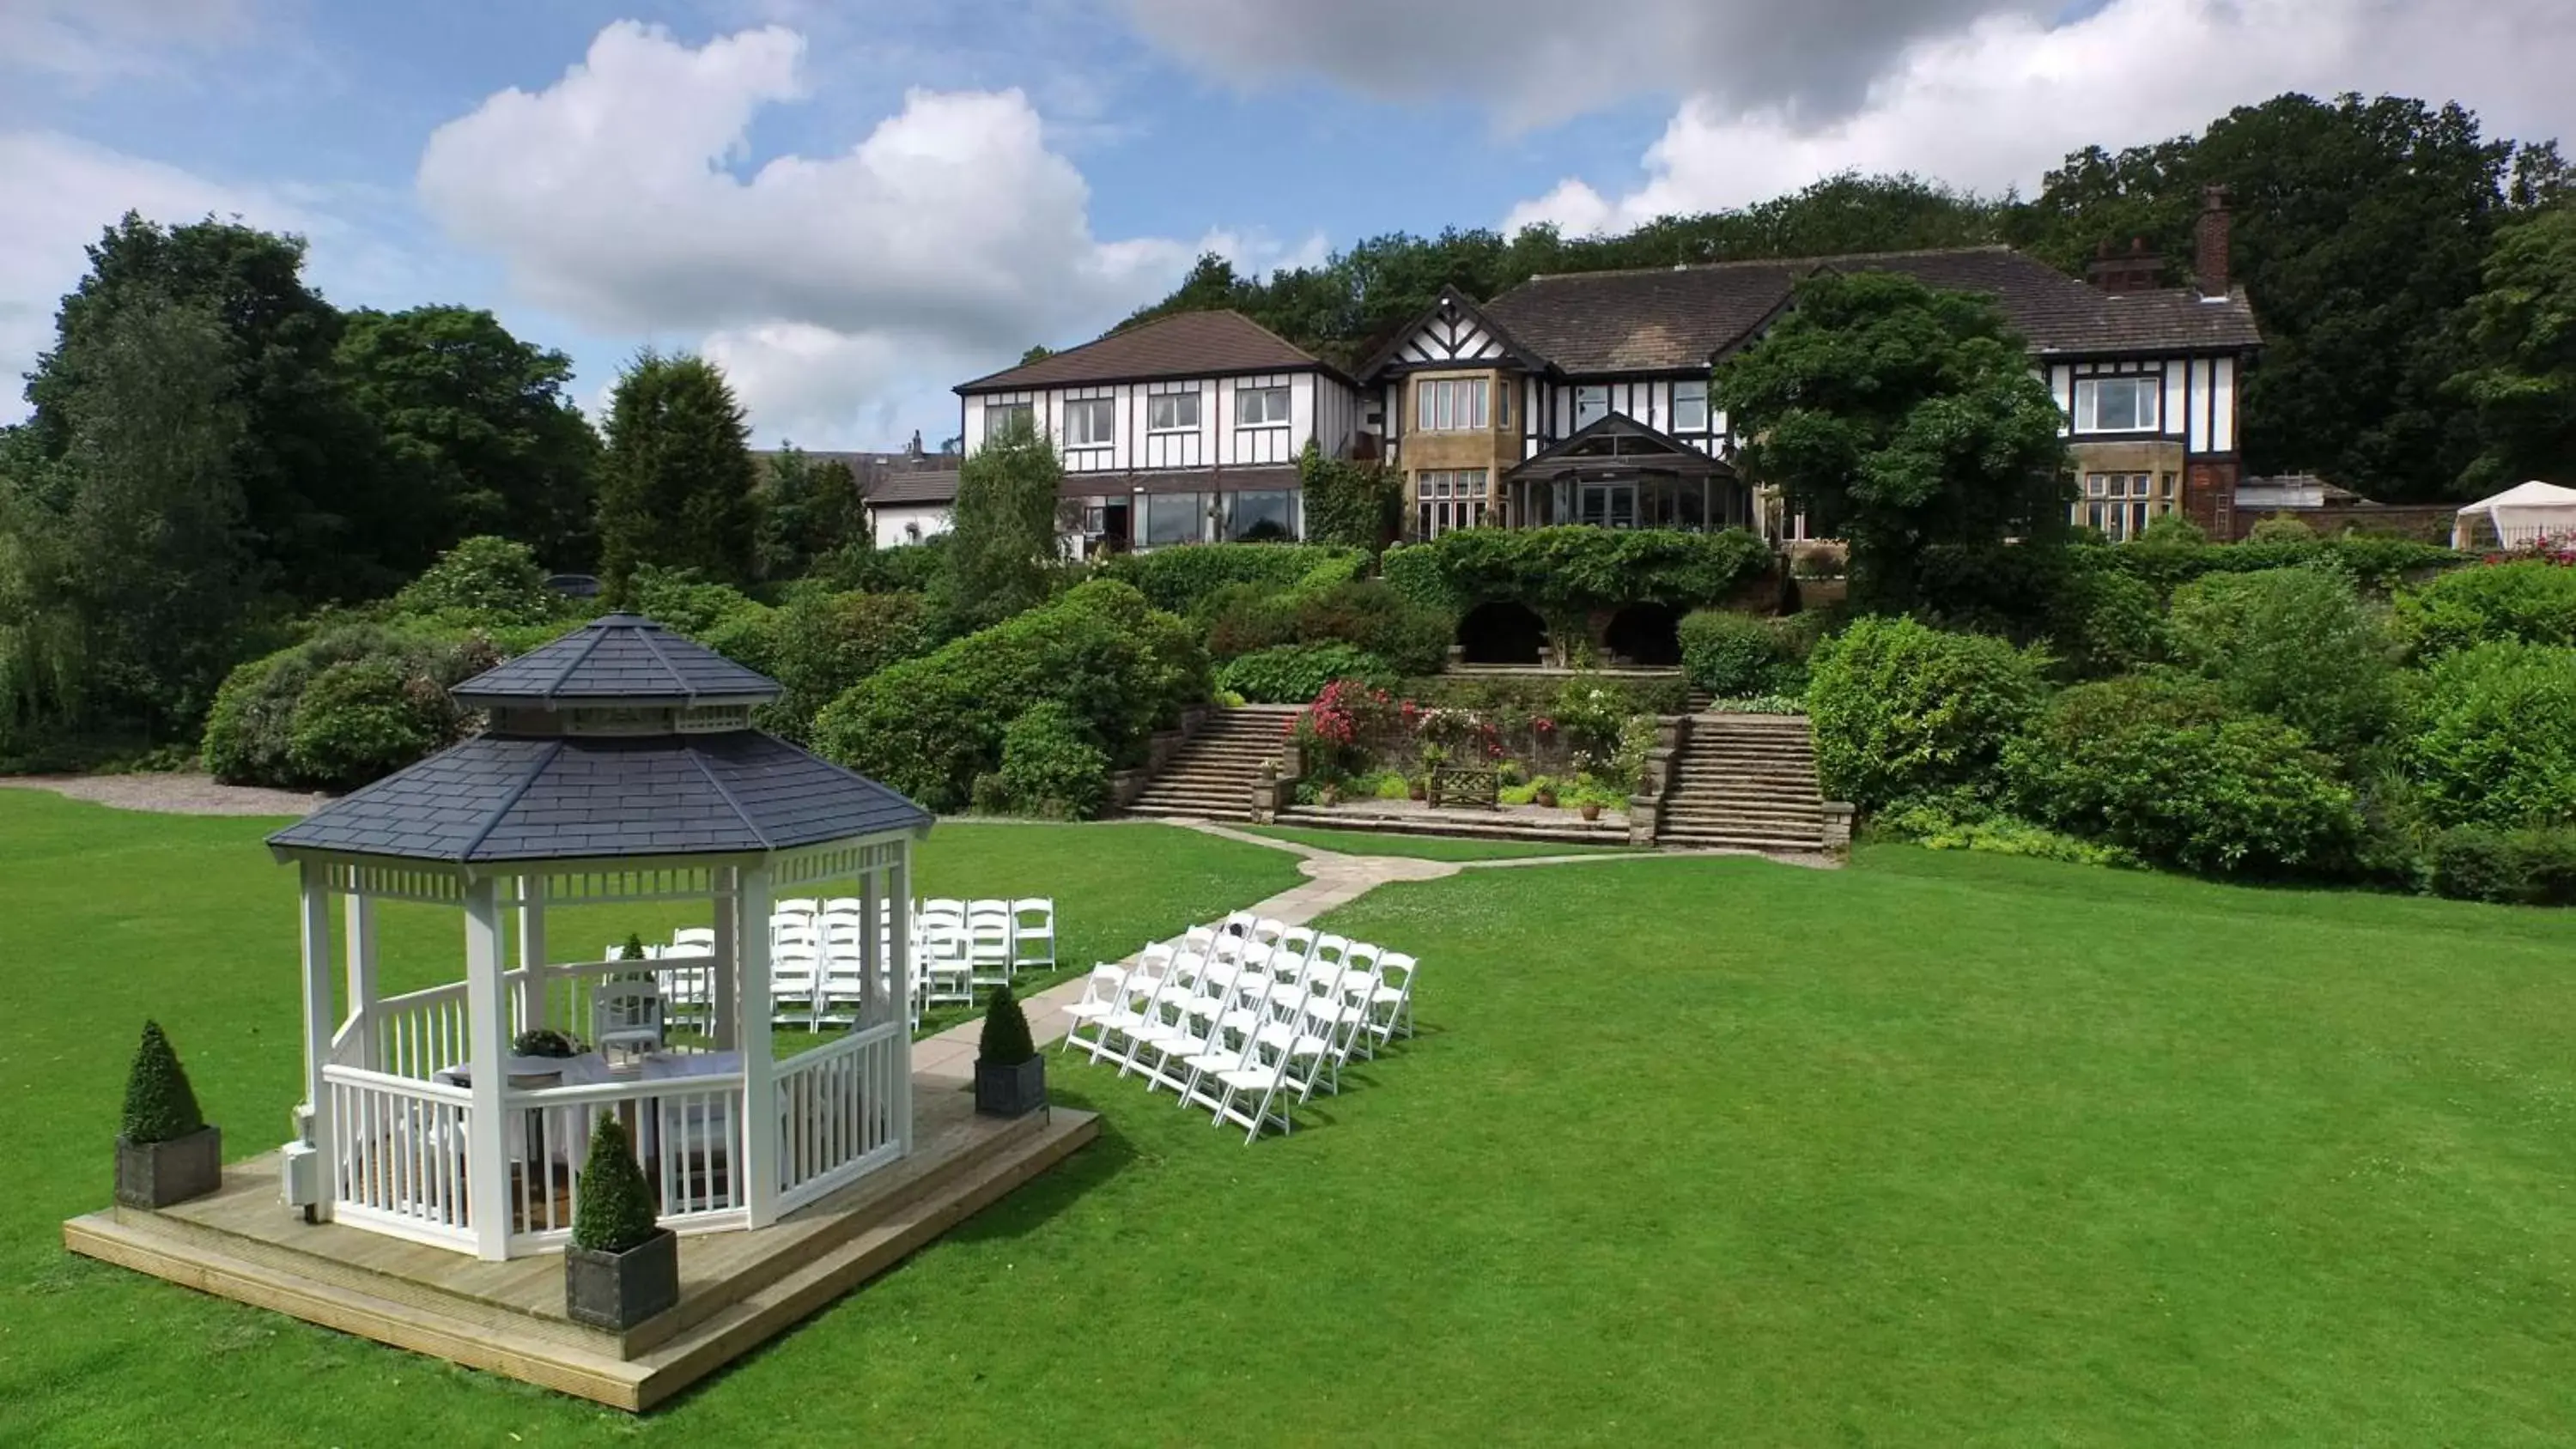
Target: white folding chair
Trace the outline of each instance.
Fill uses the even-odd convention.
[[[819,913],[819,902],[813,898],[787,898],[773,901],[772,911],[773,917],[813,917]]]
[[[664,1036],[663,1000],[657,983],[649,980],[601,981],[593,987],[590,1000],[591,1035],[594,1046],[603,1052],[613,1044],[652,1052],[661,1049]]]
[[[864,913],[864,901],[857,897],[838,897],[827,899],[821,902],[820,914],[829,915],[839,914],[860,915]]]
[[[1055,908],[1052,898],[1021,898],[1010,903],[1012,922],[1012,967],[1015,972],[1022,969],[1051,969],[1056,965]]]
[[[1386,952],[1378,960],[1378,978],[1370,990],[1368,1031],[1378,1044],[1388,1044],[1397,1035],[1411,1037],[1414,1033],[1410,998],[1416,967],[1416,959],[1408,953]]]
[[[935,923],[925,927],[916,938],[914,949],[916,966],[923,978],[926,1001],[932,1004],[973,1001],[973,968],[964,929]]]
[[[869,985],[860,938],[854,929],[847,935],[827,934],[824,952],[818,1019],[827,1024],[856,1025],[864,1011]]]
[[[804,1024],[811,1030],[818,1028],[817,1005],[821,979],[821,953],[811,943],[774,947],[771,960],[770,985],[772,1020],[774,1024]]]
[[[1263,1041],[1257,1031],[1236,1065],[1216,1071],[1214,1077],[1221,1090],[1214,1112],[1213,1124],[1232,1122],[1247,1127],[1246,1145],[1256,1140],[1266,1126],[1276,1122],[1283,1134],[1294,1130],[1284,1096],[1291,1059],[1289,1051]]]
[[[984,987],[1005,984],[1012,978],[1012,916],[1007,902],[978,900],[970,903],[964,920],[974,985]]]
[[[1085,1048],[1096,1062],[1104,1037],[1103,1020],[1124,1006],[1123,985],[1132,968],[1118,964],[1102,963],[1095,966],[1086,978],[1081,996],[1067,1008],[1069,1025],[1059,1051],[1069,1051],[1078,1046]],[[1090,1035],[1084,1036],[1085,1027],[1090,1028]]]

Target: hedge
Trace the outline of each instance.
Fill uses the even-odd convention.
[[[1719,609],[1694,611],[1679,621],[1678,632],[1683,668],[1691,683],[1722,699],[1797,692],[1805,686],[1803,659],[1809,648],[1809,633],[1803,624]]]
[[[1677,715],[1687,712],[1690,688],[1687,678],[1677,677],[1598,676],[1578,674],[1570,681],[1561,676],[1455,675],[1408,676],[1393,693],[1424,706],[1472,711],[1503,723],[1507,734],[1522,728],[1531,717],[1550,715],[1561,695],[1576,682],[1619,695],[1625,714]]]
[[[999,771],[979,782],[978,808],[1049,819],[1085,820],[1097,814],[1108,796],[1109,760],[1080,720],[1061,702],[1043,699],[1014,719],[1004,732]]]
[[[1229,584],[1255,584],[1283,590],[1300,584],[1322,571],[1317,583],[1347,580],[1366,568],[1367,556],[1363,551],[1318,545],[1275,543],[1208,543],[1175,546],[1116,556],[1100,565],[1099,576],[1131,585],[1156,609],[1187,615],[1205,595]]]
[[[2444,832],[2433,841],[2429,856],[2429,884],[2435,893],[2452,899],[2540,906],[2576,906],[2576,829],[2494,831],[2476,827],[2464,827]]]
[[[810,740],[816,714],[850,688],[889,665],[927,653],[934,643],[933,620],[923,594],[805,593],[761,618],[756,654],[765,659],[782,689],[779,699],[756,713],[757,724],[801,744]]]
[[[2421,576],[2469,563],[2469,557],[2440,546],[2403,539],[2355,535],[2327,539],[2178,544],[2147,542],[2079,550],[2085,561],[2136,576],[2164,593],[2207,574],[2326,565],[2350,576],[2367,589],[2383,594]]]
[[[2576,568],[2534,559],[2460,569],[2398,594],[2394,607],[2417,657],[2429,658],[2482,643],[2505,640],[2548,645],[2576,645]]]
[[[2393,637],[2381,611],[2362,602],[2349,578],[2331,569],[2293,568],[2206,575],[2175,590],[2166,634],[2173,659],[2217,683],[2236,705],[2276,715],[2322,746],[2348,751],[2383,737],[2400,709]]]
[[[1006,726],[1040,701],[1059,701],[1090,731],[1116,768],[1141,762],[1149,733],[1176,723],[1182,708],[1209,698],[1207,656],[1181,620],[1151,607],[1134,587],[1105,578],[1083,584],[1045,605],[885,669],[841,694],[816,720],[813,741],[819,753],[895,788],[934,810],[951,811],[970,803],[977,778],[999,770]]]
[[[1424,605],[1457,614],[1489,601],[1519,602],[1536,610],[1555,627],[1570,628],[1580,615],[1645,602],[1685,609],[1719,603],[1772,564],[1770,546],[1742,528],[1705,533],[1660,529],[1614,530],[1580,525],[1518,530],[1476,528],[1453,531],[1430,541],[1388,550],[1380,569],[1386,583]]]
[[[2576,825],[2576,649],[2500,641],[2450,653],[2434,663],[2423,682],[2409,754],[2429,812],[2444,825],[2482,825],[2501,829]]]
[[[1310,701],[1335,679],[1355,679],[1379,688],[1392,688],[1396,679],[1385,658],[1340,641],[1314,644],[1293,644],[1260,650],[1231,660],[1216,673],[1215,685],[1257,703],[1301,703]]]
[[[1829,796],[1874,809],[1917,794],[1959,787],[1983,787],[2002,751],[2041,704],[2046,656],[1994,637],[1941,631],[1907,618],[1867,617],[1818,647],[1811,663],[1807,696],[1820,782]]]

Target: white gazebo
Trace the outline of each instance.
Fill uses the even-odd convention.
[[[909,851],[931,817],[906,797],[750,727],[751,710],[779,694],[776,683],[633,615],[609,615],[455,688],[458,701],[490,713],[487,732],[342,799],[269,838],[273,851],[301,871],[305,1094],[283,1172],[288,1200],[316,1218],[499,1260],[549,1249],[567,1238],[591,1127],[604,1112],[626,1123],[665,1225],[684,1231],[755,1228],[903,1157],[911,1147],[910,1040],[907,1027]],[[830,898],[863,917],[859,979],[843,984],[845,1034],[782,1062],[771,1051],[770,902],[781,893]],[[713,946],[699,954],[620,962],[592,940],[549,946],[548,911],[571,906],[703,900],[712,916]],[[389,899],[457,907],[463,923],[462,979],[387,998],[378,989],[374,904]],[[541,1027],[593,1041],[608,1011],[647,1021],[662,1050],[553,1056],[514,1054],[513,1039]]]
[[[2510,549],[2576,539],[2576,489],[2534,480],[2458,509],[2453,532],[2452,548],[2463,550],[2491,546]]]

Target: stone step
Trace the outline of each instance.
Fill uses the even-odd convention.
[[[1622,845],[1628,843],[1625,823],[1608,820],[1586,823],[1578,819],[1559,824],[1527,824],[1500,818],[1491,823],[1469,823],[1448,819],[1431,820],[1397,815],[1355,817],[1316,807],[1293,807],[1276,812],[1275,823],[1297,827],[1454,838],[1519,840],[1569,844]]]

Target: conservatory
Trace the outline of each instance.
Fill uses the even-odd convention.
[[[905,1157],[913,1124],[906,1002],[910,848],[931,818],[909,799],[751,727],[751,711],[780,692],[775,682],[631,614],[612,614],[456,687],[458,701],[489,713],[487,732],[342,799],[268,838],[274,853],[300,870],[305,1097],[281,1171],[285,1195],[310,1217],[496,1260],[545,1252],[569,1236],[591,1131],[604,1114],[624,1122],[666,1226],[685,1232],[756,1228]],[[771,1050],[770,902],[784,893],[843,898],[862,918],[862,975],[836,1037],[782,1061]],[[714,924],[703,953],[627,961],[594,940],[550,941],[549,916],[568,908],[624,903],[697,903]],[[388,996],[378,983],[377,905],[425,901],[458,913],[463,945],[455,980]]]

